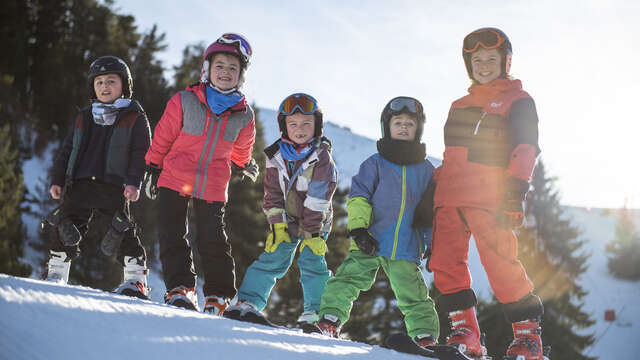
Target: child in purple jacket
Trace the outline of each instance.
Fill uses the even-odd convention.
[[[337,171],[331,155],[331,144],[322,134],[322,113],[315,99],[309,95],[299,93],[288,96],[279,107],[278,120],[282,137],[264,150],[267,156],[263,208],[271,228],[265,244],[265,251],[248,269],[238,293],[238,303],[225,311],[224,317],[244,320],[264,319],[260,311],[264,309],[276,279],[282,278],[292,264],[296,251],[299,246],[298,265],[300,269],[300,279],[304,296],[304,311],[298,320],[299,325],[312,324],[317,320],[317,313],[326,282],[332,275],[325,261],[326,246],[325,242],[331,229],[333,212],[331,201],[337,185]]]

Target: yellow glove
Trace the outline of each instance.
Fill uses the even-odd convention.
[[[265,245],[265,252],[275,252],[279,245],[284,241],[290,243],[291,241],[290,237],[287,231],[287,223],[282,222],[280,223],[276,223],[271,225],[271,231],[267,237]]]
[[[314,238],[304,239],[302,242],[300,248],[300,252],[302,252],[305,246],[309,246],[310,250],[315,254],[319,256],[323,256],[326,252],[327,250],[326,243],[323,238],[319,237],[312,237]]]

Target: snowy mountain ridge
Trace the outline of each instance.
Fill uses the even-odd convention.
[[[370,138],[353,133],[348,127],[341,126],[329,121],[325,120],[323,128],[323,135],[327,137],[332,143],[332,155],[337,166],[339,175],[338,184],[339,188],[349,188],[351,184],[351,177],[357,173],[360,165],[365,159],[377,152],[376,141]],[[277,119],[277,111],[263,108],[258,108],[258,119],[263,126],[265,143],[267,146],[280,138],[280,134]],[[427,143],[427,150],[429,160],[436,166],[441,165],[441,160],[434,157],[428,153],[429,147]],[[372,121],[371,126],[379,127],[379,118]]]

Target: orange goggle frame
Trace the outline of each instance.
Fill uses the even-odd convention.
[[[505,38],[495,31],[489,29],[485,30],[481,30],[475,31],[466,36],[463,42],[463,51],[467,53],[475,52],[478,48],[480,46],[488,50],[498,48],[505,42]]]
[[[295,111],[299,111],[303,114],[308,115],[313,114],[317,111],[318,107],[317,102],[313,97],[307,94],[301,93],[297,93],[289,96],[280,103],[279,112],[283,115],[287,116],[292,115]]]

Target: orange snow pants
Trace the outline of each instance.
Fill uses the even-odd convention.
[[[471,288],[471,277],[468,267],[468,255],[470,236],[474,237],[480,258],[496,298],[502,303],[509,303],[518,301],[533,290],[533,284],[527,276],[524,268],[517,257],[517,239],[513,231],[502,228],[497,225],[495,212],[485,209],[465,207],[441,207],[436,210],[432,239],[432,252],[428,267],[433,271],[435,286],[444,294],[450,294]]]

